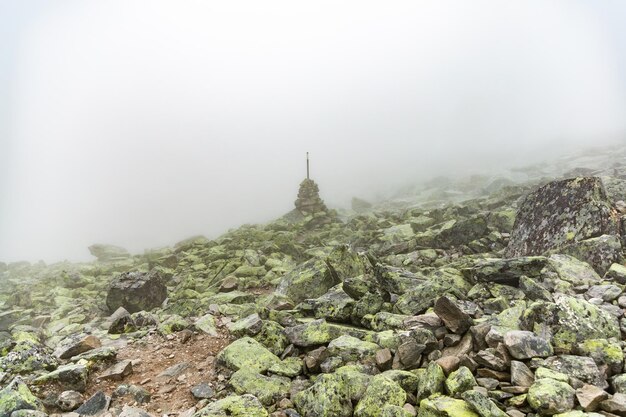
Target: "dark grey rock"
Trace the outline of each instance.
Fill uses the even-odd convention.
[[[110,401],[110,397],[106,396],[104,392],[98,391],[91,397],[80,406],[75,412],[82,416],[97,416],[107,411],[109,407]]]
[[[161,275],[155,270],[148,273],[138,272],[126,272],[120,275],[113,280],[107,294],[106,305],[112,312],[123,306],[128,312],[132,313],[143,310],[148,311],[161,305],[167,296],[167,288]]]
[[[212,398],[215,394],[215,391],[206,383],[201,383],[191,388],[191,392],[194,397],[195,398],[199,400]]]
[[[454,300],[446,296],[444,296],[437,299],[434,306],[434,311],[441,319],[444,323],[446,327],[456,334],[464,334],[469,329],[472,324],[472,320],[470,316],[461,309]]]

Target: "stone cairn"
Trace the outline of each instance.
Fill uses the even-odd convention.
[[[319,186],[312,180],[308,178],[301,182],[297,198],[295,201],[295,207],[303,216],[314,215],[317,213],[326,213],[328,210],[325,204],[319,195]]]
[[[319,186],[310,178],[309,171],[309,158],[307,152],[307,177],[301,182],[295,203],[296,211],[299,215],[305,218],[308,228],[315,227],[331,223],[335,220],[337,216],[335,211],[329,210],[319,195]]]

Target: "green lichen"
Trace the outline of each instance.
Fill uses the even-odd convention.
[[[473,411],[469,405],[464,401],[441,395],[436,395],[422,400],[419,405],[419,412],[417,417],[479,417],[479,415]]]
[[[402,406],[406,400],[406,393],[399,384],[383,375],[378,375],[372,378],[363,396],[354,409],[354,417],[379,417],[381,409],[384,405],[391,405]]]

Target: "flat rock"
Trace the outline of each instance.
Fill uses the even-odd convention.
[[[546,340],[529,331],[520,331],[509,331],[504,336],[504,344],[513,358],[523,360],[538,357],[544,358],[553,355],[553,349],[549,341]]]
[[[470,316],[461,309],[454,300],[446,296],[444,296],[437,299],[434,306],[434,312],[444,323],[446,327],[456,334],[464,334],[472,324],[472,320]]]
[[[104,380],[120,380],[129,375],[133,372],[131,360],[123,360],[106,369],[103,373],[98,376],[99,379]]]

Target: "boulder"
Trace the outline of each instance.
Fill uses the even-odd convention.
[[[263,404],[268,406],[287,396],[290,388],[290,379],[282,377],[270,377],[262,375],[253,370],[242,368],[235,372],[230,379],[230,384],[234,389],[237,394],[252,394]]]
[[[128,258],[130,255],[128,251],[124,248],[112,245],[104,244],[94,244],[88,247],[91,254],[96,257],[98,261],[113,261]]]
[[[508,415],[497,406],[490,398],[478,391],[474,390],[470,390],[461,394],[461,398],[482,417],[508,417]]]
[[[323,374],[318,377],[313,385],[307,389],[299,392],[292,397],[293,402],[302,417],[352,417],[353,409],[350,396],[350,387],[342,377],[336,374]]]
[[[601,275],[605,274],[613,263],[618,263],[623,261],[622,246],[619,236],[606,234],[601,236],[570,243],[558,249],[558,253],[568,254],[592,266],[597,273]]]
[[[111,283],[107,294],[106,305],[112,313],[120,307],[124,307],[128,312],[132,313],[143,310],[147,311],[160,306],[167,297],[167,288],[161,275],[155,270],[148,273],[138,272],[129,272],[123,273],[115,278]]]
[[[417,417],[480,417],[465,401],[445,396],[434,396],[423,400],[419,404],[419,412]]]
[[[374,357],[376,353],[380,348],[377,344],[360,340],[354,337],[348,335],[344,335],[331,341],[328,346],[328,351],[331,356],[336,356],[341,357],[344,362],[357,361],[366,357]]]
[[[552,415],[566,412],[574,408],[575,402],[575,391],[571,386],[564,382],[547,378],[537,380],[529,389],[527,395],[528,404],[539,413],[545,415]]]
[[[261,344],[255,340],[249,337],[244,337],[235,341],[219,352],[216,358],[218,364],[234,371],[236,371],[242,368],[264,372],[276,363],[280,362],[280,359]]]
[[[323,259],[311,259],[298,266],[283,276],[276,291],[280,295],[285,295],[295,303],[299,303],[309,298],[316,298],[321,296],[327,292],[330,288],[337,284],[339,280]]]
[[[87,385],[89,372],[87,367],[82,364],[67,364],[56,369],[56,370],[38,377],[32,382],[37,385],[52,382],[58,382],[64,389],[73,390],[80,392],[84,392]]]
[[[363,396],[354,409],[354,417],[378,417],[384,405],[389,405],[402,406],[406,401],[407,395],[401,386],[397,383],[383,375],[377,375],[371,379]]]
[[[556,249],[572,243],[606,234],[618,235],[618,221],[613,212],[613,203],[607,195],[600,179],[595,177],[580,177],[553,181],[529,193],[520,205],[505,256],[510,257],[533,255],[540,255],[550,250]]]
[[[103,391],[98,391],[94,394],[75,411],[82,416],[96,416],[101,414],[108,410],[110,404],[111,398],[106,395]]]
[[[537,357],[541,357],[543,358],[551,356],[553,353],[553,349],[550,342],[528,331],[508,331],[504,337],[504,343],[512,357],[516,359],[529,359]]]
[[[221,417],[225,416],[236,417],[269,417],[268,413],[258,399],[252,395],[248,394],[243,395],[231,395],[209,404],[194,414],[193,417]]]
[[[619,324],[616,318],[599,307],[581,299],[561,294],[556,294],[554,303],[539,301],[532,304],[525,310],[521,321],[523,329],[544,329],[552,334],[552,345],[556,353],[571,353],[577,343],[590,339],[603,339],[620,338]]]
[[[0,417],[10,417],[13,412],[20,410],[28,410],[45,411],[43,405],[39,399],[33,395],[25,383],[21,379],[16,378],[0,391]]]

